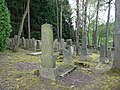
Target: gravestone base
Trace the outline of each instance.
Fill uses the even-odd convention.
[[[43,66],[40,70],[40,76],[44,78],[47,78],[52,80],[56,80],[57,76],[58,78],[57,72],[57,68],[43,68]]]
[[[81,51],[80,60],[88,60],[89,59],[88,50],[83,50]]]
[[[89,60],[89,55],[80,55],[80,60]]]

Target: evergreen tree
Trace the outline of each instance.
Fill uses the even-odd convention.
[[[11,29],[10,22],[10,15],[7,7],[5,3],[5,0],[0,0],[0,51],[4,51],[6,47],[8,38],[10,34]]]

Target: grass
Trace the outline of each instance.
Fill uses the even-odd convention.
[[[26,50],[20,49],[19,52],[17,52],[15,53],[9,50],[3,51],[5,52],[0,53],[1,54],[5,55],[7,59],[3,60],[0,61],[0,83],[2,87],[2,89],[17,90],[120,90],[120,73],[120,69],[111,69],[109,72],[105,73],[100,77],[96,77],[96,80],[91,82],[90,84],[86,85],[84,85],[86,86],[81,88],[77,87],[74,87],[74,88],[66,86],[64,82],[61,84],[60,85],[59,81],[54,81],[46,79],[44,79],[40,77],[34,76],[34,69],[30,71],[18,70],[16,64],[19,63],[33,63],[37,64],[41,63],[40,56],[33,56],[27,55],[28,52]],[[96,59],[97,59],[99,55],[95,54],[93,54],[90,56],[92,59],[88,61],[80,61],[90,65],[91,68],[95,67],[96,63],[97,63]],[[81,69],[81,68],[76,69],[82,73],[89,75],[93,75],[94,77],[94,73],[90,71],[86,70],[86,71]],[[79,61],[79,58],[80,57],[74,57],[73,62],[75,61]],[[59,62],[59,60],[58,59],[57,65],[61,65],[65,64],[63,62]],[[105,69],[105,66],[104,67]]]

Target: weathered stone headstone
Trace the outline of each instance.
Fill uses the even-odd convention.
[[[32,39],[29,39],[29,51],[32,47]]]
[[[30,39],[26,39],[26,49],[29,49],[30,46],[28,45],[30,45],[29,40]]]
[[[72,39],[67,39],[66,42],[66,44],[72,46]]]
[[[54,51],[56,52],[60,50],[60,42],[59,44],[58,39],[55,39],[53,43]]]
[[[31,50],[34,52],[36,52],[36,42],[35,38],[32,38],[32,46]]]
[[[56,68],[55,61],[53,54],[54,53],[53,46],[53,30],[52,25],[48,24],[45,24],[41,26],[41,28],[42,32],[41,30],[42,38],[42,56],[41,60],[42,58],[41,62],[42,68],[40,70],[40,76],[45,78],[49,78],[50,79],[55,80],[57,76],[57,72],[55,66]]]
[[[62,37],[61,41],[61,45],[60,46],[63,51],[65,47],[64,43],[64,39]]]
[[[74,47],[72,46],[67,46],[67,50],[68,50],[71,56],[75,55],[74,54]]]
[[[16,35],[14,35],[13,45],[15,46],[16,42],[17,42],[18,36]]]
[[[71,57],[70,52],[66,49],[64,49],[63,54],[63,62],[66,64],[70,64],[71,62]]]
[[[73,45],[74,51],[74,55],[76,55],[76,45]]]
[[[40,40],[36,40],[36,48],[40,50],[41,50],[41,41]]]
[[[22,39],[20,37],[19,46],[20,48],[22,44]]]
[[[26,41],[24,37],[22,37],[22,44],[21,46],[24,50],[26,47]]]
[[[106,62],[105,51],[105,45],[100,45],[100,58],[99,56],[100,62],[106,63],[104,62]]]

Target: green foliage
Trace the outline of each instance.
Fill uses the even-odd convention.
[[[5,0],[0,0],[0,51],[1,51],[5,50],[7,42],[7,40],[9,36],[11,30],[10,21],[10,15],[7,7],[5,3]]]
[[[54,39],[57,38],[57,19],[56,0],[31,0],[30,3],[30,19],[31,27],[30,25],[31,31],[31,38],[33,37],[37,39],[40,39],[41,35],[41,25],[47,22],[45,21],[46,19],[48,23],[52,24],[54,29]],[[26,5],[26,1],[28,0],[6,0],[9,8],[11,12],[12,27],[13,31],[11,34],[11,38],[12,37],[16,34],[17,34],[19,29],[21,18],[24,12]],[[68,38],[73,38],[73,32],[72,17],[71,18],[72,13],[71,8],[69,4],[68,0],[63,0],[63,38],[67,39]],[[26,38],[28,37],[28,25],[27,23],[28,21],[26,17],[23,30],[22,35],[23,36]],[[58,2],[59,6],[59,15],[60,13],[60,2]]]

